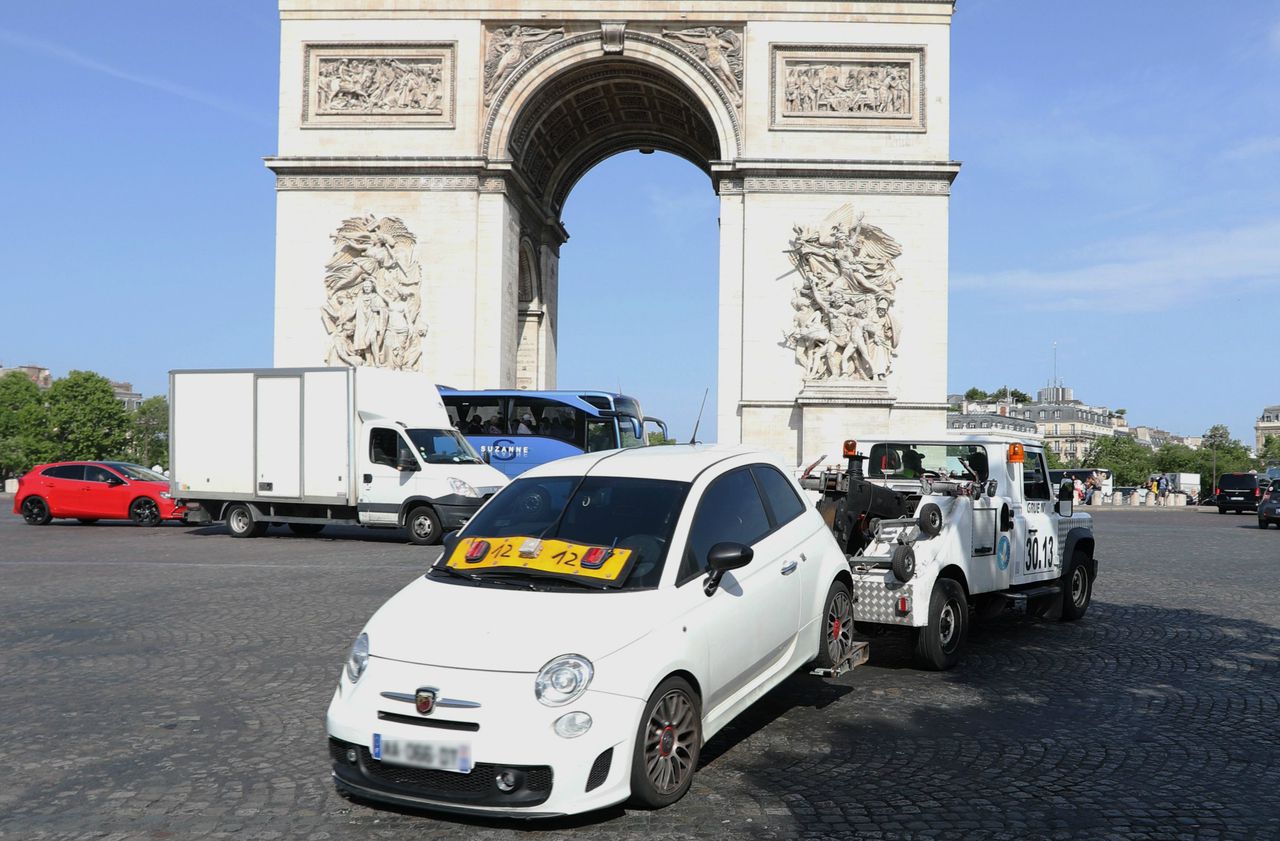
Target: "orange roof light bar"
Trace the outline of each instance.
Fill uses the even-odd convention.
[[[1019,443],[1013,443],[1008,446],[1007,459],[1008,463],[1025,463],[1025,452],[1023,444]]]
[[[857,455],[857,441],[850,439],[843,442],[843,456],[846,458],[850,458]]]

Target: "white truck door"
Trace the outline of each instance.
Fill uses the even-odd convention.
[[[358,512],[361,523],[396,525],[401,506],[411,490],[415,479],[415,471],[399,469],[401,456],[414,459],[412,450],[395,427],[368,425],[362,431],[361,452],[359,460],[361,475]]]
[[[297,376],[259,376],[256,380],[256,428],[255,433],[256,494],[263,497],[299,498],[301,494],[302,436],[301,395],[301,378]]]
[[[1015,515],[1015,525],[1012,552],[1013,585],[1056,579],[1060,574],[1060,548],[1057,544],[1057,531],[1052,517],[1053,493],[1042,452],[1026,450],[1023,468],[1023,503],[1020,514]]]

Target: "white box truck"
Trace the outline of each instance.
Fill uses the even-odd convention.
[[[486,499],[508,482],[505,476],[485,462],[451,424],[436,387],[421,375],[370,368],[335,367],[294,369],[180,370],[170,372],[170,453],[171,493],[188,507],[188,523],[225,521],[233,537],[260,536],[270,524],[287,524],[296,534],[314,534],[329,524],[355,524],[372,527],[407,528],[411,541],[428,546],[439,541],[445,532],[461,527]]]

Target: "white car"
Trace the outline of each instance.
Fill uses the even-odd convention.
[[[535,817],[580,813],[627,801],[652,809],[675,802],[688,790],[703,742],[799,667],[840,670],[853,656],[850,567],[823,521],[773,456],[738,448],[668,446],[595,453],[562,460],[531,469],[494,496],[446,546],[440,562],[381,606],[356,639],[327,713],[333,775],[339,790],[370,800],[453,811]]]

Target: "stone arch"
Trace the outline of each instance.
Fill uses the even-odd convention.
[[[709,70],[688,53],[657,36],[641,32],[625,32],[620,49],[606,52],[600,31],[576,35],[547,47],[511,74],[496,94],[484,128],[483,147],[489,161],[509,163],[526,181],[532,199],[544,211],[557,216],[573,184],[594,165],[613,154],[633,149],[661,149],[689,160],[710,175],[712,164],[734,160],[740,152],[741,128],[733,100]]]

